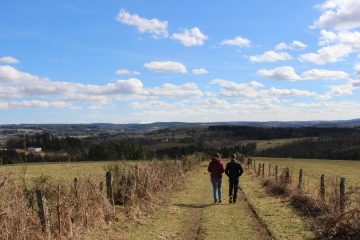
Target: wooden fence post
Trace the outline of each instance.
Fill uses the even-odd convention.
[[[256,163],[254,159],[253,164],[253,169],[256,174]]]
[[[74,189],[75,197],[77,200],[78,194],[78,178],[74,178]]]
[[[278,180],[278,167],[276,164],[275,169],[275,179]]]
[[[286,168],[285,173],[285,178],[286,184],[289,184],[290,182],[290,172],[289,168]]]
[[[100,192],[103,192],[103,185],[104,185],[102,181],[101,181],[99,185],[99,188]]]
[[[49,214],[49,212],[48,211],[46,199],[42,191],[38,189],[36,192],[38,208],[39,208],[38,215],[44,231],[48,234],[50,234]]]
[[[341,177],[340,182],[340,209],[341,212],[344,212],[345,208],[345,200],[346,202],[345,195],[345,178],[343,177]]]
[[[257,175],[260,175],[261,171],[261,163],[259,163],[258,166],[258,171]]]
[[[303,169],[300,169],[299,172],[299,176],[298,189],[302,189],[303,183]]]
[[[60,185],[58,185],[57,192],[58,196],[57,197],[58,203],[57,207],[58,223],[58,231],[60,237],[62,233],[61,214],[61,195],[60,191],[61,191]]]
[[[324,174],[322,174],[320,180],[320,196],[322,200],[325,200],[325,183]]]
[[[263,162],[262,167],[262,176],[264,179],[265,175],[265,165]]]
[[[271,175],[271,163],[269,163],[269,178]]]
[[[107,197],[112,205],[114,205],[113,187],[112,184],[112,171],[108,171],[107,173],[106,171],[106,183],[107,193]]]

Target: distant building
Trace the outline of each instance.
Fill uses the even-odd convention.
[[[42,148],[38,147],[29,147],[28,150],[29,153],[38,153],[42,152]]]

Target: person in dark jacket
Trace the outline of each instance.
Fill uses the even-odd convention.
[[[223,162],[220,157],[220,154],[216,154],[212,159],[210,163],[209,162],[208,170],[211,174],[211,180],[213,188],[213,193],[214,203],[222,203],[222,191],[221,187],[222,183],[222,175],[224,172],[224,166]]]
[[[229,203],[236,203],[237,198],[237,194],[239,182],[239,178],[243,173],[243,169],[241,165],[237,160],[236,162],[236,155],[234,154],[232,154],[231,159],[231,161],[227,163],[225,170],[225,174],[229,177]]]

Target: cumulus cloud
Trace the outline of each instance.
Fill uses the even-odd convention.
[[[9,64],[15,64],[19,63],[19,60],[13,57],[9,56],[3,56],[5,57],[0,57],[0,63]]]
[[[166,108],[171,107],[171,104],[166,102],[160,101],[159,101],[153,100],[155,101],[137,102],[133,102],[131,103],[131,107],[136,110],[153,109],[162,109]]]
[[[258,95],[257,93],[257,89],[263,87],[262,83],[256,81],[252,81],[247,83],[237,83],[235,82],[222,79],[215,79],[210,82],[211,84],[215,84],[220,86],[222,91],[221,92],[223,96],[230,97],[254,97]]]
[[[257,72],[260,76],[273,79],[280,80],[293,80],[291,81],[301,80],[301,77],[296,73],[294,68],[289,66],[282,66],[284,67],[279,67],[272,69],[262,69]]]
[[[200,46],[204,44],[204,43],[208,38],[205,34],[201,32],[201,30],[197,27],[195,27],[191,29],[183,29],[181,32],[177,33],[173,33],[171,37],[172,39],[180,41],[183,45],[188,47],[191,46]]]
[[[141,73],[137,71],[132,71],[125,69],[119,69],[117,70],[116,70],[115,74],[120,75],[140,75]]]
[[[173,61],[153,61],[144,64],[144,67],[150,70],[155,72],[168,73],[178,73],[185,74],[187,73],[187,69],[185,65],[179,62]]]
[[[323,79],[328,80],[345,79],[349,78],[349,74],[345,72],[341,71],[337,71],[321,69],[316,69],[316,68],[303,72],[300,77],[296,72],[294,68],[290,66],[282,66],[284,67],[279,67],[271,69],[262,69],[257,72],[260,76],[277,80],[288,80],[292,81],[309,80],[316,80]]]
[[[321,36],[319,42],[320,45],[338,44],[342,44],[346,45],[352,49],[353,51],[360,50],[360,32],[356,31],[349,32],[345,31],[339,32],[335,32],[329,31],[322,29],[320,32]]]
[[[1,104],[7,108],[24,107],[67,107],[76,102],[83,102],[100,105],[107,104],[111,101],[119,100],[165,98],[194,98],[203,96],[202,92],[195,83],[187,83],[180,85],[171,84],[167,83],[157,87],[149,88],[145,88],[141,80],[135,78],[123,79],[103,85],[99,85],[78,83],[52,81],[48,78],[44,78],[21,71],[11,66],[0,66],[0,99],[4,101]],[[12,102],[21,102],[21,104],[8,104]],[[42,102],[37,99],[30,99],[41,97]],[[22,99],[24,101],[13,101]],[[67,105],[60,103],[69,103]]]
[[[152,96],[161,97],[171,97],[169,98],[179,97],[186,98],[201,97],[205,94],[199,89],[195,83],[187,83],[182,85],[178,85],[167,83],[161,86],[150,89],[148,95]]]
[[[300,41],[296,40],[295,39],[292,43],[288,44],[284,42],[282,42],[276,45],[275,49],[278,50],[286,50],[284,49],[297,50],[304,49],[308,46],[307,45]]]
[[[238,83],[231,81],[220,79],[215,79],[211,81],[211,84],[215,84],[221,86],[221,95],[225,97],[238,97],[255,99],[261,99],[266,102],[268,101],[275,102],[280,101],[276,98],[281,97],[313,97],[318,95],[314,92],[308,91],[309,90],[293,89],[283,89],[271,87],[270,89],[263,89],[264,85],[259,82],[253,81],[246,83]]]
[[[73,104],[62,101],[47,101],[31,100],[28,100],[24,101],[18,101],[4,102],[0,102],[0,108],[1,110],[19,108],[64,108],[68,108],[73,106],[71,105]]]
[[[260,55],[256,55],[252,56],[249,57],[250,61],[255,62],[268,62],[285,61],[290,60],[293,58],[288,53],[284,52],[266,51],[266,52]]]
[[[321,13],[320,17],[315,21],[312,27],[319,28],[328,28],[334,29],[338,31],[348,30],[360,27],[360,2],[357,0],[328,0],[319,6]]]
[[[346,57],[353,51],[351,47],[347,45],[343,44],[335,44],[337,45],[328,46],[321,48],[315,53],[308,53],[300,55],[298,59],[302,62],[311,62],[320,65],[326,64],[327,63],[336,62],[345,58]]]
[[[126,9],[121,9],[119,13],[116,18],[116,20],[122,23],[132,26],[136,27],[139,32],[142,33],[149,33],[154,37],[167,37],[168,35],[168,22],[166,21],[162,21],[155,18],[149,19],[141,17],[136,14],[132,14],[125,10]]]
[[[245,47],[249,47],[251,45],[251,41],[249,39],[239,36],[236,37],[232,39],[228,39],[224,40],[219,44],[222,45],[234,46]]]
[[[357,63],[354,68],[356,72],[357,75],[360,76],[360,63]]]
[[[208,72],[206,69],[202,68],[198,68],[196,69],[192,69],[192,73],[195,75],[201,75],[209,73]]]

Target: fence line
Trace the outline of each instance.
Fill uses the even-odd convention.
[[[265,171],[266,163],[257,162],[259,168],[255,169],[255,161],[250,158],[246,158],[244,162],[247,169],[252,171],[257,177],[273,179],[277,181],[281,180],[285,182],[285,184],[296,187],[298,190],[306,192],[316,197],[325,202],[336,201],[338,210],[343,212],[350,203],[347,202],[347,194],[346,189],[352,189],[352,185],[348,182],[347,182],[345,177],[340,177],[340,181],[338,183],[338,177],[337,175],[334,182],[327,182],[328,186],[326,188],[326,177],[323,173],[317,178],[310,176],[306,176],[306,169],[299,169],[297,174],[295,174],[295,170],[288,167],[283,167],[277,164],[268,163],[268,173],[265,177]],[[331,194],[336,194],[336,200],[329,199]],[[279,169],[282,169],[280,176],[279,174]],[[297,179],[293,178],[297,175]],[[351,186],[347,188],[347,186]]]

